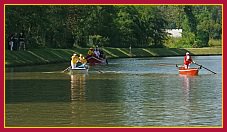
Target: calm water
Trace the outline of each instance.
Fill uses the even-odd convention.
[[[109,60],[109,65],[90,67],[88,74],[84,74],[70,75],[62,72],[69,64],[60,64],[11,68],[6,68],[6,85],[5,89],[6,111],[5,122],[6,126],[29,126],[38,127],[42,126],[65,127],[79,127],[83,126],[88,127],[117,127],[144,126],[148,127],[175,126],[222,126],[222,56],[200,56],[193,57],[196,62],[218,73],[214,74],[204,69],[200,69],[199,76],[190,77],[178,75],[175,64],[182,64],[183,57],[137,58],[115,59]]]

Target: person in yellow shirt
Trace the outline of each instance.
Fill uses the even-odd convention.
[[[83,58],[83,55],[81,53],[79,56],[79,61],[81,62]]]
[[[73,54],[73,56],[71,58],[71,65],[72,69],[76,68],[76,65],[79,60],[79,56],[78,58],[77,54]]]
[[[81,53],[79,57],[79,62],[78,66],[82,66],[82,67],[86,65],[87,61],[83,55]]]
[[[87,62],[87,61],[83,56],[81,62],[81,63],[85,65]]]
[[[79,59],[76,65],[76,67],[83,67],[82,58],[83,60],[83,55],[81,53],[78,58]]]
[[[93,49],[94,48],[90,48],[88,52],[88,55],[91,56],[94,54]]]

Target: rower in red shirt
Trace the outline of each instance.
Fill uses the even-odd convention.
[[[186,55],[184,57],[184,65],[185,69],[188,69],[190,64],[193,62],[194,64],[194,62],[189,54],[189,52],[186,52]]]

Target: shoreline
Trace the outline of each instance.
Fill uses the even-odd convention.
[[[5,67],[27,66],[37,65],[50,64],[62,63],[66,62],[70,62],[72,53],[83,54],[85,57],[89,48],[62,49],[50,49],[46,48],[44,49],[35,49],[24,51],[13,51],[5,50]],[[211,47],[213,48],[180,48],[182,49],[174,48],[132,48],[130,53],[129,48],[103,48],[103,50],[106,55],[108,59],[125,58],[131,58],[152,57],[167,57],[184,56],[186,52],[190,52],[192,57],[193,56],[218,56],[222,55],[222,48],[215,48]]]

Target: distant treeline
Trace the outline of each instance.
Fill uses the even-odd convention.
[[[71,48],[75,46],[86,47],[97,45],[107,47],[161,47],[168,46],[169,39],[171,39],[165,31],[167,29],[183,29],[182,37],[178,43],[185,45],[189,45],[189,47],[201,47],[208,46],[209,39],[221,39],[222,33],[222,6],[218,5],[202,5],[198,6],[192,5],[179,5],[171,6],[167,5],[161,6],[155,5],[6,5],[5,12],[6,42],[7,44],[7,37],[16,32],[18,33],[23,32],[26,38],[25,39],[26,47],[31,48],[42,48],[46,47],[53,48]]]

